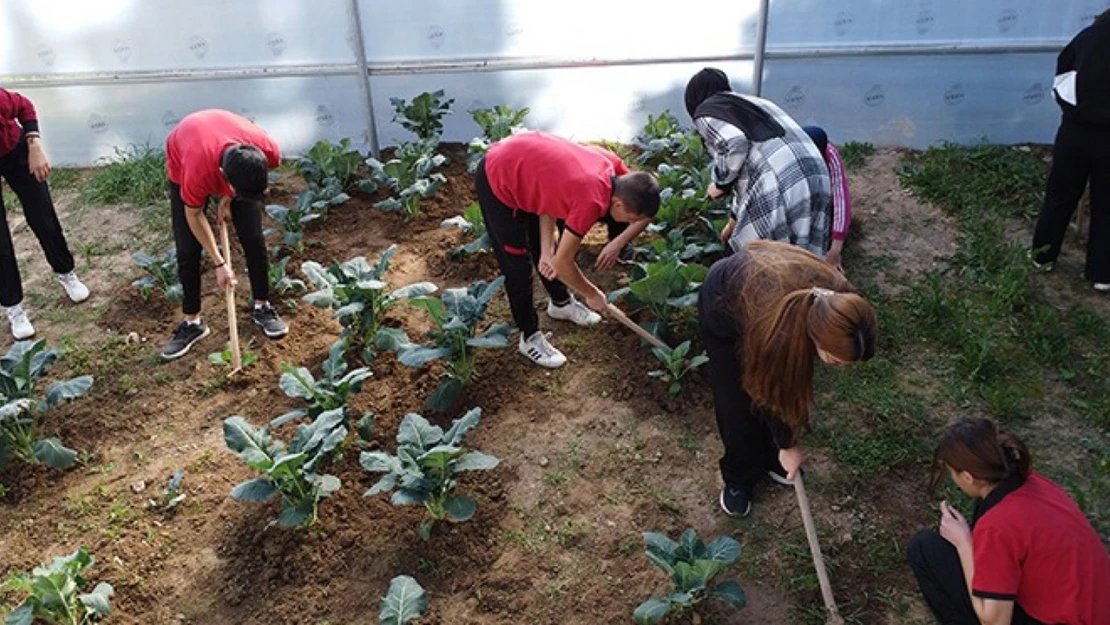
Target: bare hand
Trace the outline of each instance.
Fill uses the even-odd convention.
[[[835,268],[843,274],[844,270],[842,264],[842,260],[841,251],[834,245],[826,255],[825,259],[827,263]]]
[[[781,464],[786,471],[788,480],[793,480],[804,459],[800,446],[797,446],[779,450],[779,460]]]
[[[30,173],[40,182],[44,182],[49,175],[51,168],[39,141],[29,142],[28,151],[28,160]]]
[[[542,253],[538,265],[539,273],[545,278],[549,280],[555,280],[558,276],[554,262],[554,258],[552,254]]]
[[[728,223],[724,227],[721,232],[721,243],[727,245],[733,231],[736,225],[735,219],[729,219]]]
[[[235,275],[229,264],[225,264],[216,268],[216,275],[217,281],[220,287],[225,290],[233,288],[236,283]]]
[[[598,256],[596,262],[597,269],[610,269],[616,265],[619,260],[620,254],[624,246],[617,241],[611,241],[606,245]]]
[[[941,517],[939,529],[939,534],[959,550],[971,546],[972,536],[969,525],[964,517],[946,501],[941,502]]]
[[[585,302],[588,307],[598,313],[604,315],[608,313],[608,302],[604,293],[599,290],[595,290],[595,292],[586,296]]]
[[[711,200],[716,200],[723,196],[726,193],[721,189],[714,183],[711,183],[707,189],[706,194]]]
[[[221,197],[217,206],[217,213],[216,218],[217,224],[222,224],[227,223],[230,219],[230,211],[232,199],[233,198],[226,196]]]

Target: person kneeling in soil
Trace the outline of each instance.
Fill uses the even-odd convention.
[[[538,316],[533,303],[532,267],[536,266],[550,298],[546,310],[549,317],[589,327],[599,322],[607,304],[606,295],[584,276],[574,260],[584,237],[593,225],[608,215],[615,222],[631,224],[608,244],[597,261],[600,268],[611,266],[625,245],[645,229],[660,206],[660,189],[655,177],[645,172],[630,172],[618,155],[598,147],[583,145],[541,131],[521,132],[493,144],[475,172],[476,192],[498,264],[503,275],[514,322],[521,332],[519,351],[538,365],[551,368],[561,367],[567,359],[539,330]],[[556,220],[564,221],[565,228],[556,248]],[[568,285],[584,297],[586,306],[576,300],[567,289]]]
[[[46,180],[51,168],[42,147],[36,110],[30,100],[20,94],[0,89],[0,173],[20,201],[26,221],[38,240],[48,262],[71,301],[79,304],[89,297],[89,290],[74,274],[75,263],[56,213]],[[0,234],[0,304],[6,308],[13,337],[17,340],[28,339],[36,333],[22,305],[23,292],[16,254],[5,214],[5,222]]]
[[[753,489],[765,474],[780,483],[791,484],[804,458],[798,439],[809,429],[809,415],[813,401],[812,377],[816,357],[833,366],[871,359],[874,353],[876,326],[874,311],[838,270],[811,253],[784,242],[755,241],[713,264],[699,291],[698,320],[700,335],[708,355],[715,414],[725,452],[719,463],[724,485],[719,498],[720,507],[730,516],[746,516],[751,510]]]
[[[906,554],[927,603],[941,624],[975,624],[1038,625],[1064,623],[1071,625],[1100,625],[1110,623],[1110,558],[1101,540],[1081,510],[1060,487],[1031,469],[1033,459],[1022,441],[987,419],[970,417],[948,426],[934,454],[933,492],[948,475],[965,494],[977,500],[971,525],[946,501],[942,502],[939,531],[925,530],[912,537]]]
[[[209,334],[210,329],[200,317],[200,260],[202,248],[214,262],[217,282],[224,290],[234,284],[235,276],[228,259],[220,254],[205,212],[209,196],[218,196],[217,223],[232,221],[245,257],[254,301],[253,318],[268,338],[280,338],[287,334],[288,328],[269,301],[268,261],[261,222],[262,196],[268,185],[268,170],[280,165],[280,151],[275,143],[258,125],[229,111],[210,109],[189,114],[170,134],[166,144],[167,168],[170,184],[170,200],[179,274],[184,293],[182,308],[185,318],[175,329],[172,337],[162,350],[162,357],[168,360],[177,358],[188,352],[192,345]]]
[[[712,182],[705,193],[713,200],[732,193],[731,216],[720,237],[734,252],[753,240],[786,241],[821,256],[825,255],[828,245],[830,218],[828,210],[831,195],[829,175],[824,159],[813,142],[793,119],[774,103],[757,97],[738,94],[732,91],[726,74],[719,69],[705,68],[692,77],[685,89],[685,107],[707,149],[713,155]]]

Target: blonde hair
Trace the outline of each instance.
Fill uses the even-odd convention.
[[[865,360],[873,357],[876,327],[874,311],[840,272],[813,254],[787,243],[756,240],[743,248],[748,257],[743,270],[732,279],[744,281],[731,305],[734,317],[742,321],[743,339],[738,357],[743,364],[741,384],[755,403],[775,413],[796,432],[806,427],[813,400],[812,377],[817,347],[843,363]]]

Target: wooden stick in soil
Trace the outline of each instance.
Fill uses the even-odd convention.
[[[817,535],[816,529],[808,499],[804,486],[801,472],[798,471],[793,481],[809,545],[813,559],[827,613],[826,625],[844,625],[844,619],[840,616],[835,602]]]
[[[231,348],[232,352],[232,370],[229,375],[233,375],[242,370],[242,360],[238,332],[235,305],[234,280],[226,290],[226,297]],[[230,263],[231,255],[227,222],[220,223],[222,252],[225,263]]]
[[[654,346],[670,351],[670,348],[661,340],[634,322],[617,307],[610,302],[607,306],[609,313],[621,323],[630,329],[643,339]]]

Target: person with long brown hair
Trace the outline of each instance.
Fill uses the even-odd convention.
[[[947,625],[1039,625],[1065,623],[1069,625],[1104,625],[1110,623],[1110,560],[1104,544],[1079,508],[1062,488],[1032,470],[1032,458],[1024,442],[986,418],[967,418],[948,426],[934,454],[933,492],[947,476],[967,495],[977,500],[971,524],[946,501],[942,501],[939,531],[923,530],[910,541],[907,555],[925,599],[940,623]]]
[[[753,488],[766,474],[779,483],[791,483],[804,458],[798,441],[809,428],[809,416],[813,401],[812,378],[816,359],[835,366],[870,359],[874,354],[876,322],[872,307],[838,270],[810,252],[785,242],[753,241],[729,256],[714,263],[699,291],[699,330],[708,355],[716,418],[725,453],[719,462],[724,484],[718,502],[729,516],[745,516],[750,512]]]

